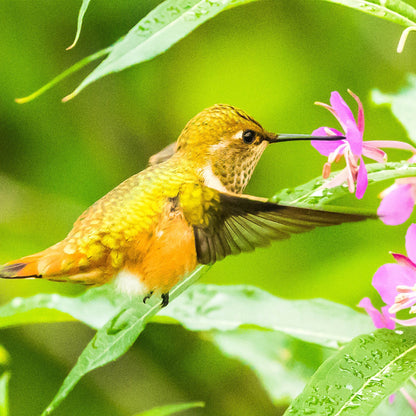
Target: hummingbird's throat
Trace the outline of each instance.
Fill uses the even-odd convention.
[[[211,162],[208,168],[205,168],[205,173],[204,177],[206,185],[221,191],[225,191],[237,193],[242,193],[247,185],[261,156],[267,146],[268,142],[263,142],[256,146],[250,147],[249,151],[227,151],[228,149],[223,149],[222,156],[218,154],[211,158]],[[208,182],[206,178],[210,178]]]

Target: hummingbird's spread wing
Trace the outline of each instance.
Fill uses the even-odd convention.
[[[272,240],[284,239],[289,238],[291,233],[299,233],[307,231],[319,226],[326,226],[349,222],[361,221],[370,217],[366,215],[356,214],[348,214],[340,212],[317,210],[299,207],[282,205],[270,202],[264,199],[247,196],[240,196],[218,192],[219,199],[215,209],[210,209],[207,213],[209,220],[205,225],[194,225],[195,241],[198,261],[203,264],[211,264],[230,254],[235,254],[246,251],[251,251],[255,248],[269,245]]]

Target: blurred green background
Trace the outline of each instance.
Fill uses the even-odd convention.
[[[396,92],[416,65],[416,36],[410,35],[404,53],[398,55],[395,50],[403,27],[342,7],[321,1],[263,1],[232,9],[208,22],[158,58],[96,82],[72,101],[62,105],[60,99],[74,89],[89,69],[70,78],[30,104],[16,105],[14,98],[27,95],[83,57],[113,43],[159,2],[126,0],[122,2],[93,1],[87,12],[79,44],[69,53],[64,48],[72,43],[80,1],[67,0],[63,2],[17,0],[0,2],[0,85],[0,263],[43,249],[64,237],[80,212],[126,178],[146,167],[148,157],[175,139],[187,121],[201,109],[219,102],[240,106],[272,132],[307,133],[322,125],[338,126],[330,113],[312,104],[316,101],[328,102],[331,90],[339,90],[355,110],[355,104],[345,93],[348,87],[361,97],[366,111],[366,139],[406,139],[406,133],[386,107],[373,106],[369,96],[373,87],[385,92]],[[161,404],[191,400],[204,400],[208,407],[187,412],[196,415],[280,415],[250,370],[237,362],[224,358],[211,343],[176,326],[149,325],[134,347],[119,361],[87,376],[54,414],[59,415],[128,415]],[[363,296],[375,297],[370,278],[381,264],[390,261],[389,250],[404,252],[404,235],[407,225],[388,227],[376,221],[318,230],[218,263],[204,276],[202,283],[231,284],[253,284],[284,298],[307,298],[322,297],[354,307]],[[11,415],[37,415],[46,406],[94,332],[76,322],[22,327],[0,331],[0,341],[11,354]],[[308,143],[289,143],[270,147],[262,159],[246,192],[269,197],[282,188],[299,185],[320,174],[324,159]],[[2,304],[17,295],[27,296],[41,292],[80,293],[81,287],[40,281],[1,281],[0,295]],[[382,185],[372,188],[358,206],[375,210]],[[339,203],[357,205],[352,195]],[[408,156],[398,152],[390,154],[398,160]]]

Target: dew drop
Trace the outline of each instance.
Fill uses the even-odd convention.
[[[14,298],[11,302],[12,307],[16,308],[22,305],[23,301],[24,300],[20,297],[15,297],[17,298]]]

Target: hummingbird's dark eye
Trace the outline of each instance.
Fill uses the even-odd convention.
[[[252,130],[245,130],[243,133],[242,137],[244,142],[248,144],[252,144],[256,137],[256,132]]]

